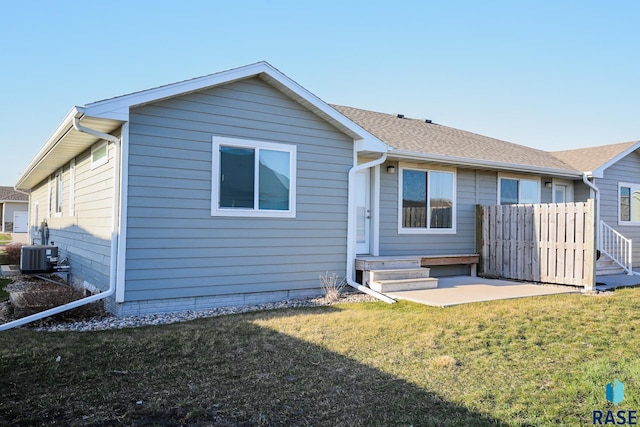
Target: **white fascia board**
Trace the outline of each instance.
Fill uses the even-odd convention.
[[[391,151],[391,148],[381,141],[376,138],[366,138],[360,139],[355,140],[355,147],[357,152],[361,152],[365,151],[372,152],[377,152],[382,153]]]
[[[299,84],[269,64],[264,62],[265,67],[269,68],[270,72],[264,71],[269,75],[271,82],[275,81],[281,85],[280,89],[287,89],[283,92],[290,92],[295,95],[299,102],[314,111],[321,117],[352,137],[356,143],[356,147],[357,151],[373,151],[382,153],[388,151],[389,146],[363,128],[358,125]],[[362,145],[362,149],[357,148]]]
[[[228,84],[237,81],[257,76],[261,76],[266,82],[271,84],[341,130],[351,137],[367,151],[387,152],[387,145],[343,115],[306,89],[266,62],[259,62],[250,65],[163,86],[89,104],[85,108],[85,113],[90,116],[124,121],[128,121],[129,108],[216,86]]]
[[[56,145],[73,127],[73,119],[76,117],[81,117],[83,114],[83,108],[75,106],[71,109],[60,124],[47,140],[44,145],[28,165],[14,187],[18,189],[25,190],[28,188],[22,188],[21,185],[28,176],[46,156]]]
[[[628,155],[637,150],[640,149],[640,141],[635,143],[635,144],[616,156],[597,168],[593,172],[588,172],[588,176],[599,178],[604,178],[604,171],[609,167],[613,165]]]
[[[273,68],[268,66],[265,62],[259,62],[250,65],[201,77],[170,84],[125,95],[92,103],[86,105],[86,114],[95,117],[109,117],[115,114],[120,120],[123,114],[128,115],[128,111],[130,107],[144,104],[203,89],[204,88],[227,83],[257,75],[263,72],[268,72]]]
[[[559,177],[564,177],[576,179],[581,178],[582,172],[576,170],[560,169],[540,167],[531,165],[524,165],[478,159],[473,159],[458,157],[423,153],[419,153],[403,150],[393,150],[390,155],[401,160],[429,161],[452,165],[472,167],[479,169],[494,169],[512,171],[526,173],[541,174]]]

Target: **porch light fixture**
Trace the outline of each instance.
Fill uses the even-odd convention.
[[[546,181],[545,183],[545,187],[547,188],[551,188],[552,186],[552,182]]]
[[[387,166],[387,170],[386,168],[388,174],[395,174],[396,170],[395,166],[391,165]]]

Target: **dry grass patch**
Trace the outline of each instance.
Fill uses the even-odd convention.
[[[450,370],[456,367],[458,363],[454,357],[446,355],[438,356],[432,358],[429,362],[429,367],[433,370]]]

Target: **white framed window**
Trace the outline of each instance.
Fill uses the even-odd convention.
[[[103,165],[108,162],[108,145],[107,141],[103,141],[94,145],[91,149],[91,169],[93,169]]]
[[[69,215],[73,216],[75,213],[75,159],[72,159],[69,164]]]
[[[498,204],[502,205],[515,204],[535,204],[540,203],[541,197],[540,178],[525,177],[510,175],[499,175],[498,180]]]
[[[418,167],[400,165],[399,182],[398,224],[398,233],[403,234],[454,234],[456,229],[456,170],[425,169]]]
[[[63,170],[59,169],[55,175],[55,197],[54,201],[55,215],[60,216],[62,215],[63,203]]]
[[[222,137],[213,137],[212,158],[212,201],[211,212],[212,216],[274,217],[294,218],[296,214],[296,146],[287,144]]]
[[[618,221],[620,225],[640,225],[640,184],[632,183],[618,182],[618,202],[619,210]]]

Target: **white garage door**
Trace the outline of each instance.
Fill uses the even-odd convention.
[[[16,233],[28,232],[28,212],[14,212],[14,225],[13,232]]]

